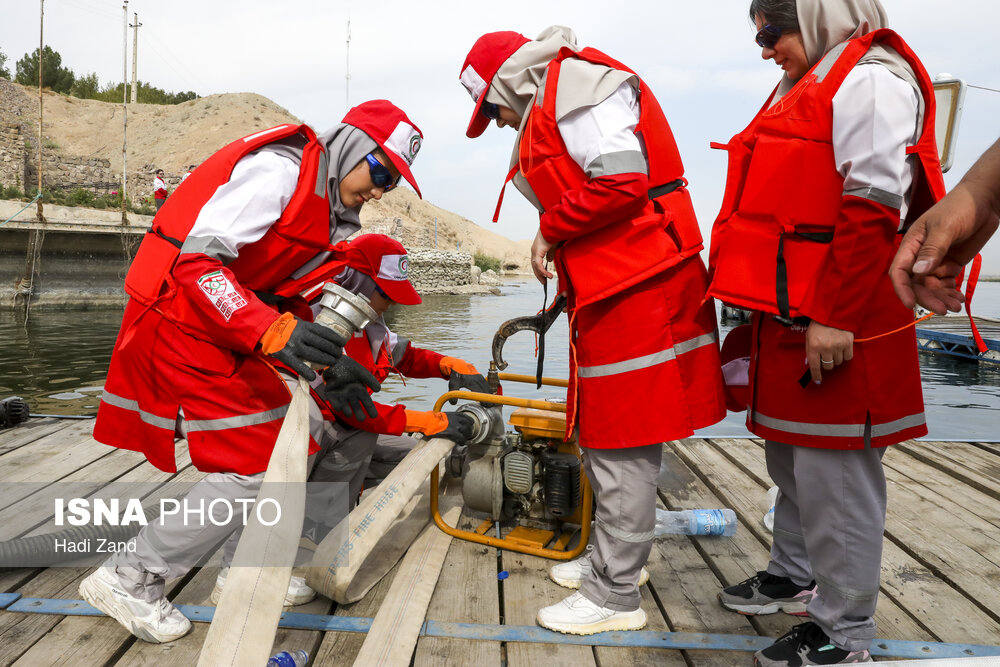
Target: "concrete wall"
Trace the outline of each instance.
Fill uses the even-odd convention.
[[[68,156],[61,155],[54,148],[42,148],[42,164],[43,186],[68,190],[80,188],[105,192],[117,190],[119,179],[111,172],[110,161],[106,159]],[[7,186],[16,186],[22,190],[33,192],[37,186],[37,138],[25,136],[24,126],[14,123],[1,123],[0,128],[0,184]]]
[[[387,235],[401,242],[408,252],[409,258],[409,266],[408,271],[410,280],[418,290],[425,289],[474,284],[472,277],[472,257],[467,253],[440,250],[433,248],[433,231],[408,227],[399,217],[391,220],[387,219],[366,225],[362,233],[375,233]]]

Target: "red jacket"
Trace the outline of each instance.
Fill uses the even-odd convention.
[[[221,149],[194,172],[159,211],[130,268],[125,285],[130,297],[112,358],[93,437],[111,445],[143,452],[156,467],[174,472],[174,424],[179,412],[183,411],[192,461],[199,470],[251,474],[264,471],[290,398],[284,381],[255,349],[262,334],[280,313],[274,294],[288,296],[341,270],[341,248],[329,245],[331,220],[326,191],[326,153],[309,127],[284,125],[243,138]],[[201,208],[230,177],[235,164],[244,156],[272,142],[296,137],[303,146],[299,180],[290,202],[262,238],[239,249],[239,257],[225,265],[216,257],[182,248]],[[333,251],[333,257],[304,281],[291,281],[291,274],[320,251]]]
[[[556,122],[555,107],[561,62],[569,56],[630,72],[625,66],[593,48],[575,52],[564,48],[549,66],[544,85],[529,112],[518,149],[520,170],[544,209],[540,222],[542,234],[550,241],[559,241],[555,257],[561,290],[569,293],[571,325],[570,383],[568,392],[567,439],[578,426],[580,443],[586,447],[613,448],[640,446],[683,437],[724,417],[716,325],[713,302],[703,300],[707,277],[698,253],[703,244],[683,176],[683,168],[670,128],[651,90],[639,81],[640,116],[636,131],[647,149],[649,174],[633,173],[590,178],[568,153]],[[640,397],[643,404],[639,414],[624,408]]]
[[[440,363],[444,355],[433,351],[415,347],[410,341],[389,332],[385,340],[379,344],[377,359],[372,356],[372,347],[366,332],[362,332],[355,335],[345,346],[345,353],[373,373],[378,381],[382,382],[393,372],[410,378],[445,378]],[[406,424],[405,406],[400,404],[391,405],[374,402],[379,415],[374,418],[368,417],[363,421],[357,421],[339,414],[327,413],[331,417],[335,417],[361,430],[382,434],[397,435],[404,433]]]
[[[843,449],[862,447],[865,421],[871,419],[873,445],[881,446],[926,434],[914,329],[883,336],[912,322],[913,314],[896,299],[886,272],[899,242],[899,203],[886,194],[872,191],[843,192],[844,180],[836,169],[833,145],[833,99],[845,77],[875,41],[890,46],[906,59],[916,74],[924,100],[924,124],[918,142],[906,152],[916,154],[920,167],[912,186],[909,216],[912,220],[945,193],[935,146],[933,86],[918,59],[895,32],[880,30],[851,41],[819,62],[774,106],[765,105],[750,125],[729,142],[730,166],[724,202],[713,229],[710,261],[712,280],[709,294],[730,303],[763,312],[756,318],[751,369],[752,396],[747,427],[762,437],[790,444]],[[822,385],[797,383],[804,372],[805,326],[780,326],[769,314],[806,318],[856,334],[853,359],[824,374]]]

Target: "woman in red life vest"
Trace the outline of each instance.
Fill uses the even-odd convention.
[[[196,170],[159,211],[134,260],[124,285],[130,296],[114,351],[94,431],[97,441],[142,452],[158,469],[175,472],[175,439],[186,438],[192,465],[209,474],[194,486],[184,500],[189,505],[221,499],[233,502],[255,498],[299,374],[313,382],[309,450],[312,462],[338,450],[340,444],[322,412],[355,406],[375,414],[367,389],[379,387],[371,374],[341,352],[346,341],[316,322],[302,293],[342,272],[346,264],[346,238],[360,229],[359,210],[366,201],[379,198],[403,176],[417,189],[410,167],[420,146],[421,133],[402,111],[384,99],[351,108],[341,124],[318,136],[308,126],[283,125],[249,135],[219,150]],[[135,549],[118,553],[80,585],[83,597],[146,641],[169,641],[184,635],[191,625],[163,596],[165,581],[185,574],[207,551],[231,534],[222,559],[229,564],[237,542],[236,524],[196,521],[189,525],[171,519],[153,522],[135,538]],[[294,578],[285,602],[298,605],[313,595],[300,578]],[[359,472],[351,469],[335,480],[347,487]],[[330,367],[320,379],[305,362]]]
[[[461,70],[460,81],[476,103],[467,136],[478,137],[492,120],[517,131],[509,179],[540,211],[540,225],[532,249],[532,267],[540,282],[552,277],[544,263],[551,254],[559,275],[559,291],[567,294],[571,344],[566,436],[577,432],[586,471],[597,496],[592,544],[583,558],[551,568],[554,582],[580,591],[538,613],[537,623],[558,631],[580,634],[642,628],[646,621],[639,594],[654,533],[657,478],[664,441],[685,437],[724,416],[716,322],[712,300],[703,300],[708,279],[699,254],[702,244],[673,135],[655,97],[643,81],[627,67],[593,48],[580,49],[571,30],[552,26],[533,41],[515,32],[488,33],[476,41]]]
[[[944,192],[934,138],[934,94],[926,71],[901,38],[887,28],[886,14],[877,0],[753,0],[750,11],[764,59],[772,59],[785,71],[780,83],[749,126],[729,142],[729,177],[722,209],[712,231],[710,295],[754,311],[747,428],[764,439],[768,472],[779,488],[770,561],[763,572],[718,594],[723,606],[747,614],[783,611],[812,617],[755,656],[756,665],[831,664],[866,661],[874,635],[887,490],[881,461],[886,446],[926,433],[912,312],[896,299],[887,272],[907,219],[914,219]]]

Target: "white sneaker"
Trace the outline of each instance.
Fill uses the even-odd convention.
[[[309,602],[316,597],[316,591],[307,585],[304,578],[295,576],[291,576],[283,604],[284,607],[301,605]],[[225,584],[229,569],[227,567],[220,570],[215,586],[210,596],[211,603],[217,605],[221,596],[223,588]]]
[[[81,582],[79,591],[84,600],[117,621],[138,638],[151,643],[163,643],[173,641],[186,635],[191,629],[191,622],[164,597],[151,603],[135,597],[124,590],[111,568],[101,567]]]
[[[618,611],[599,606],[586,598],[581,593],[576,592],[557,604],[540,609],[535,619],[540,626],[562,633],[581,635],[587,635],[607,631],[639,630],[647,624],[647,614],[640,608],[630,612]]]
[[[588,545],[583,555],[574,560],[557,564],[550,568],[549,575],[553,581],[561,586],[572,589],[579,589],[582,583],[589,575],[591,571],[591,554],[593,550],[593,545]],[[649,578],[649,571],[642,566],[637,586],[641,586],[647,583]]]

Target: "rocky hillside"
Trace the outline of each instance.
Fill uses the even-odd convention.
[[[155,168],[165,169],[168,184],[176,184],[189,164],[198,164],[220,147],[254,130],[289,122],[302,122],[286,110],[263,96],[252,93],[214,95],[176,105],[127,105],[127,160],[130,182],[137,177],[140,183],[150,183]],[[415,247],[434,247],[435,222],[437,218],[437,247],[446,250],[460,249],[471,254],[478,251],[500,259],[505,269],[514,272],[529,272],[528,257],[531,242],[509,240],[464,218],[418,198],[412,190],[402,187],[362,209],[362,222],[368,229],[400,235],[405,244]],[[112,173],[121,173],[123,112],[122,105],[75,98],[46,91],[44,95],[44,145],[67,157],[94,157],[110,160]],[[0,79],[0,122],[22,125],[24,136],[37,136],[38,91]]]

